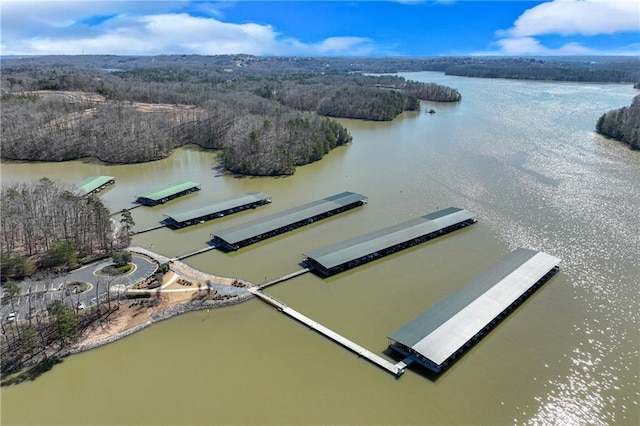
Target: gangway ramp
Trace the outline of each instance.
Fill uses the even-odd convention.
[[[213,250],[217,248],[218,247],[214,244],[215,245],[209,245],[203,248],[184,254],[176,257],[175,260],[182,260],[186,258],[190,257],[203,253]]]
[[[308,268],[304,268],[302,269],[286,275],[266,282],[257,287],[261,290],[272,285],[283,282],[304,274],[310,271],[310,269]]]
[[[301,323],[332,340],[387,371],[398,377],[404,373],[404,369],[400,367],[401,363],[397,364],[392,363],[347,338],[332,330],[313,320],[299,312],[287,306],[275,298],[261,291],[257,287],[253,287],[247,290],[264,301],[274,306],[280,311]]]

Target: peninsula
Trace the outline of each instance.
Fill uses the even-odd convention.
[[[350,143],[352,138],[347,129],[332,118],[339,117],[381,121],[391,120],[404,111],[414,111],[420,109],[420,100],[443,102],[460,102],[461,96],[457,90],[442,85],[412,82],[396,76],[314,72],[248,71],[256,58],[233,56],[206,58],[198,57],[158,67],[152,62],[135,60],[119,68],[96,67],[95,57],[67,57],[53,66],[47,58],[4,61],[2,68],[2,159],[28,161],[62,161],[83,158],[94,158],[107,163],[138,163],[166,158],[175,148],[193,143],[205,149],[219,150],[221,166],[228,172],[246,175],[273,176],[294,174],[296,167],[319,160],[332,149]]]

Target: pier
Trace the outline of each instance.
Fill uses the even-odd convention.
[[[164,214],[165,218],[163,222],[168,226],[175,229],[202,223],[214,219],[222,217],[249,209],[253,209],[271,203],[271,197],[265,193],[257,192],[250,192],[245,194],[219,200],[209,205],[183,212]]]
[[[148,232],[152,231],[166,227],[166,225],[164,224],[159,224],[161,225],[157,225],[147,228],[146,228],[139,230],[134,230],[129,233],[132,235],[134,235]]]
[[[261,291],[256,287],[251,287],[248,291],[267,303],[275,307],[280,311],[292,318],[348,349],[365,359],[398,377],[404,373],[404,369],[398,364],[394,364],[330,329],[322,325],[282,303],[275,298]]]
[[[324,276],[329,276],[394,253],[476,223],[475,214],[466,210],[450,207],[420,217],[338,243],[303,254],[303,262],[315,271]]]
[[[211,240],[221,248],[227,251],[234,251],[244,247],[298,228],[366,204],[368,200],[365,196],[351,192],[345,192],[288,210],[235,226],[224,230],[218,231],[211,235]]]
[[[141,204],[135,204],[135,205],[121,209],[121,210],[113,212],[110,213],[110,216],[114,216],[120,214],[124,211],[129,211],[133,210],[142,206]]]
[[[75,185],[76,193],[81,197],[87,197],[97,193],[109,186],[115,184],[115,178],[112,176],[92,176],[83,180]]]
[[[201,185],[198,183],[189,181],[170,185],[167,187],[143,193],[137,196],[137,202],[143,205],[150,206],[154,206],[158,205],[201,189]]]
[[[508,254],[491,267],[396,331],[388,337],[391,349],[415,361],[436,373],[445,369],[469,348],[484,336],[504,318],[554,275],[558,270],[559,259],[546,253],[520,248]]]
[[[175,260],[180,260],[203,253],[213,250],[217,248],[218,247],[214,244],[215,245],[210,245],[201,249],[181,255],[176,257]]]
[[[258,286],[258,289],[262,290],[263,289],[272,285],[280,283],[286,281],[304,274],[310,271],[310,269],[308,268],[304,268],[302,269],[294,272],[284,276],[268,281]]]

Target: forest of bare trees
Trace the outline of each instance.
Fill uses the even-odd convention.
[[[211,80],[243,77],[309,73],[319,74],[352,73],[388,73],[426,71],[436,71],[451,75],[463,75],[473,77],[527,79],[565,81],[619,82],[640,83],[640,59],[636,56],[550,56],[524,57],[473,56],[401,57],[262,57],[243,54],[209,56],[192,55],[130,56],[102,55],[56,56],[14,58],[2,58],[7,67],[24,69],[45,68],[52,69],[66,67],[96,70],[106,69],[124,71],[141,70],[173,70],[171,76],[160,72],[156,78],[166,81],[187,81],[195,76]]]
[[[254,76],[227,79],[213,78],[201,68],[140,68],[110,72],[84,68],[17,67],[4,69],[2,84],[2,158],[16,160],[58,161],[89,157],[112,163],[131,163],[155,160],[168,156],[174,148],[187,144],[196,144],[204,148],[222,150],[222,166],[230,172],[253,175],[286,175],[294,173],[296,167],[320,159],[332,149],[351,141],[351,137],[343,126],[326,117],[345,117],[372,120],[391,120],[403,111],[419,109],[419,99],[454,102],[462,98],[456,90],[444,86],[411,82],[397,76],[366,76],[358,74],[305,74]]]
[[[630,106],[610,111],[602,115],[599,119],[596,125],[596,131],[599,133],[622,142],[628,144],[631,149],[640,149],[640,94],[634,97]]]
[[[85,258],[89,259],[107,253],[112,247],[114,241],[111,235],[111,224],[108,210],[98,198],[91,196],[87,198],[77,197],[70,188],[43,177],[35,183],[2,184],[0,208],[1,235],[0,246],[2,279],[18,278],[30,275],[39,267],[49,269],[74,267]]]

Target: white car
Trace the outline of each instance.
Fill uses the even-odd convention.
[[[6,322],[10,322],[8,323],[15,322],[17,320],[17,316],[15,312],[12,312],[7,315]]]
[[[80,310],[85,309],[85,306],[83,302],[78,302],[77,305],[77,309]]]

